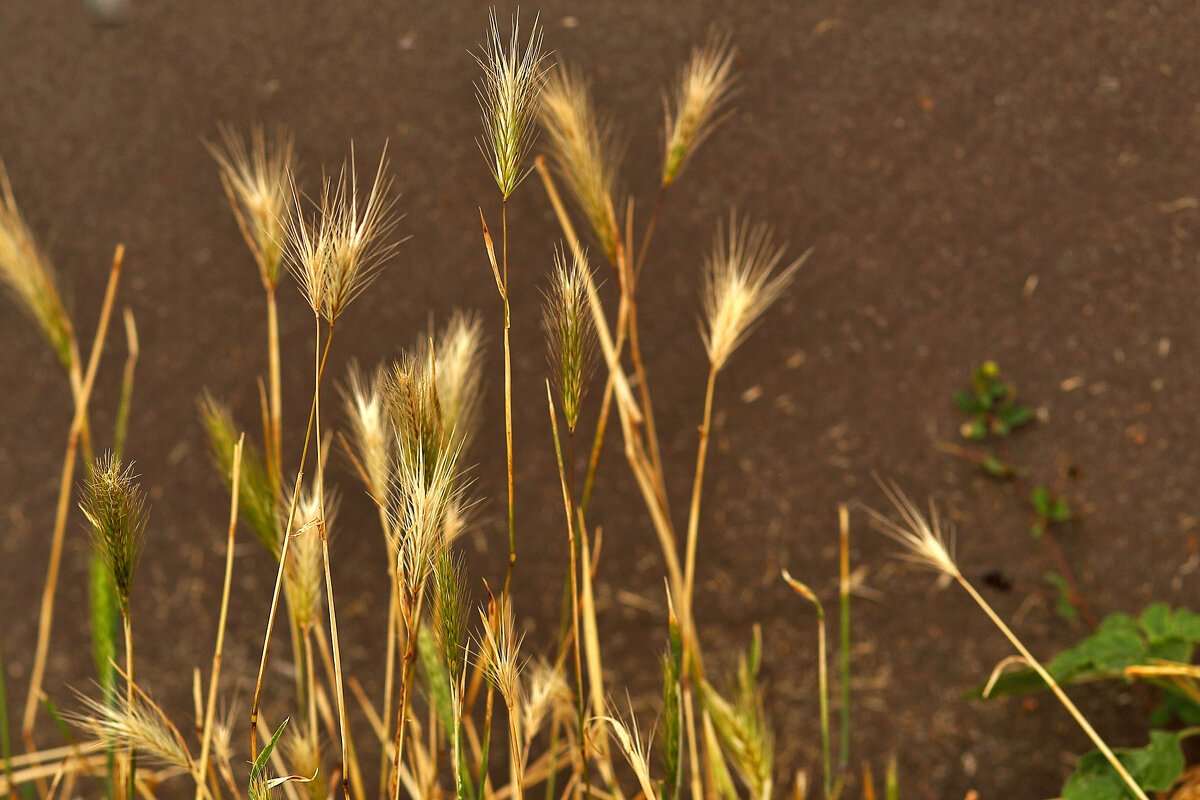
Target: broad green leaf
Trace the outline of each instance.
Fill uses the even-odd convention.
[[[1148,791],[1164,791],[1170,788],[1183,772],[1185,765],[1178,732],[1153,730],[1150,744],[1143,748],[1116,750],[1117,757],[1141,788]],[[1063,787],[1062,800],[1123,800],[1134,796],[1128,786],[1100,751],[1092,751],[1081,757],[1075,772]]]
[[[279,739],[290,720],[290,718],[285,718],[262,751],[259,754],[253,764],[248,785],[248,791],[253,795],[255,788],[255,782],[261,777],[269,759]]]

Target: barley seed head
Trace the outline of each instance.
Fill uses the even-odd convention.
[[[521,707],[521,684],[520,675],[524,665],[519,652],[524,636],[517,633],[510,598],[502,596],[499,601],[492,597],[489,606],[492,613],[480,608],[483,635],[479,643],[479,649],[485,674],[500,693],[510,714],[516,714]]]
[[[63,366],[69,368],[77,358],[74,331],[57,287],[55,275],[47,257],[39,247],[18,206],[4,165],[0,161],[0,281],[13,296],[19,306],[37,325],[42,334],[51,345]]]
[[[483,71],[483,77],[476,85],[477,98],[482,112],[485,135],[479,145],[504,200],[508,198],[530,170],[523,165],[535,135],[531,122],[536,109],[538,94],[544,82],[546,72],[545,55],[542,51],[542,32],[536,17],[527,43],[521,48],[519,33],[519,18],[514,16],[511,35],[506,43],[501,35],[494,9],[489,14],[488,38],[476,59]]]
[[[475,314],[456,311],[437,339],[435,351],[435,381],[443,431],[451,431],[461,448],[468,447],[478,428],[482,393],[483,328],[481,319]]]
[[[719,122],[716,115],[728,101],[734,80],[733,70],[736,48],[731,45],[728,35],[719,35],[713,32],[703,48],[694,48],[690,60],[681,72],[673,103],[664,98],[666,142],[662,181],[663,187],[670,186],[680,173],[694,150],[712,131]]]
[[[953,552],[953,530],[948,523],[944,530],[936,506],[930,501],[930,515],[926,518],[917,507],[900,489],[896,483],[876,479],[899,516],[899,520],[895,521],[870,508],[866,509],[878,529],[901,544],[906,559],[954,578],[961,577]]]
[[[347,381],[341,388],[346,415],[350,424],[352,445],[365,473],[371,494],[379,501],[384,500],[391,475],[392,447],[394,440],[391,434],[383,388],[385,373],[382,365],[369,377],[364,375],[355,362],[351,362]]]
[[[96,739],[94,745],[95,749],[134,747],[140,757],[152,759],[163,764],[191,771],[193,763],[186,747],[156,709],[139,694],[131,704],[126,695],[114,697],[111,703],[80,695],[84,708],[82,712],[64,714],[68,719]]]
[[[773,246],[770,228],[762,224],[752,227],[744,218],[740,223],[735,215],[731,215],[728,236],[719,227],[714,250],[705,263],[705,283],[703,293],[704,320],[702,334],[712,367],[717,370],[722,369],[731,355],[749,335],[766,310],[781,296],[807,257],[806,253],[781,270],[776,270],[782,259],[786,248]]]
[[[573,198],[586,217],[610,262],[615,262],[618,241],[620,237],[615,211],[616,179],[620,161],[620,154],[611,120],[597,117],[592,100],[589,85],[580,72],[561,66],[550,73],[541,95],[539,118],[549,138],[551,152],[556,166],[562,175]]]
[[[301,489],[297,498],[294,524],[289,547],[291,554],[285,566],[284,575],[288,590],[289,607],[297,627],[304,632],[316,622],[324,597],[324,566],[320,527],[324,527],[326,537],[331,535],[339,504],[339,497],[334,493],[326,493],[323,521],[321,499],[315,485],[306,490]]]
[[[93,546],[108,567],[111,574],[122,614],[128,617],[130,590],[144,543],[144,535],[148,517],[144,494],[133,471],[133,464],[125,468],[118,458],[109,453],[93,462],[84,486],[80,507],[91,526]]]
[[[587,294],[588,267],[585,253],[577,250],[568,266],[566,254],[559,248],[555,249],[551,287],[544,293],[543,324],[546,331],[552,379],[558,390],[569,430],[573,433],[577,423],[583,398],[595,363],[595,334]]]
[[[281,126],[275,129],[269,141],[261,126],[252,127],[249,145],[231,126],[222,124],[219,128],[222,146],[205,142],[206,147],[217,162],[224,182],[229,192],[234,213],[246,230],[264,287],[272,291],[278,284],[286,234],[286,222],[291,212],[293,194],[290,190],[288,176],[295,170],[293,139],[287,129]]]
[[[386,150],[381,158],[371,187],[364,198],[360,196],[353,154],[334,181],[325,180],[315,216],[308,218],[298,209],[289,220],[289,267],[295,275],[311,308],[332,324],[352,301],[372,282],[394,251],[395,244],[386,241],[399,219],[393,214],[396,198],[391,194],[392,182],[384,173],[387,166]],[[294,197],[298,194],[293,181],[291,189]]]

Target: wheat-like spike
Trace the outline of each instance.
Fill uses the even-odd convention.
[[[894,482],[877,479],[880,486],[900,517],[899,523],[872,509],[866,508],[877,528],[903,546],[905,559],[955,578],[961,575],[954,557],[953,538],[953,529],[948,525],[944,531],[936,506],[931,502],[929,518],[925,517],[917,507]]]
[[[140,757],[150,757],[165,764],[193,771],[193,761],[182,742],[151,705],[139,695],[132,703],[124,696],[112,698],[112,704],[83,695],[79,695],[85,709],[79,713],[68,713],[63,715],[94,738],[96,748],[134,748]]]
[[[595,364],[596,340],[586,292],[588,265],[584,251],[576,250],[569,266],[565,254],[560,248],[556,248],[550,289],[545,294],[543,309],[543,323],[547,336],[551,374],[559,393],[568,428],[573,433],[577,423],[583,398]]]
[[[568,189],[587,219],[609,260],[614,261],[620,234],[615,212],[617,171],[621,160],[613,125],[610,120],[598,116],[594,108],[589,85],[580,72],[560,65],[559,69],[551,71],[542,92],[539,119],[549,138],[551,151],[557,168],[566,181]]]
[[[483,331],[481,319],[475,314],[456,311],[437,339],[435,351],[435,381],[444,430],[452,431],[463,449],[469,446],[478,428],[482,396]]]
[[[482,112],[485,135],[479,145],[502,196],[505,201],[529,172],[523,163],[533,142],[535,133],[531,124],[536,109],[538,93],[544,83],[546,54],[542,53],[542,30],[535,19],[528,41],[522,50],[519,39],[519,18],[514,15],[511,36],[507,44],[502,38],[494,8],[489,14],[488,38],[476,59],[483,71],[483,78],[476,85],[477,98]]]
[[[517,713],[522,706],[521,701],[522,688],[520,677],[524,665],[520,655],[520,649],[524,636],[516,631],[511,598],[503,596],[498,600],[492,599],[497,606],[496,613],[491,615],[484,609],[479,609],[483,633],[477,649],[480,654],[481,662],[486,676],[500,693],[510,713]]]
[[[734,79],[733,70],[736,48],[732,46],[728,35],[719,35],[714,30],[703,48],[694,48],[689,62],[681,71],[673,103],[664,97],[666,144],[662,180],[663,187],[670,186],[680,173],[697,146],[712,132],[719,120],[716,116],[729,99]]]
[[[259,268],[264,288],[272,291],[278,284],[286,234],[286,222],[291,212],[293,197],[287,177],[295,170],[293,137],[283,126],[276,128],[269,141],[260,125],[251,129],[249,147],[230,125],[219,124],[222,147],[206,141],[205,145],[218,164],[234,212],[247,235],[247,239]]]
[[[297,628],[302,631],[308,630],[317,620],[324,596],[324,568],[320,528],[323,523],[327,535],[331,537],[340,500],[336,493],[327,490],[323,507],[315,485],[306,490],[301,488],[297,496],[294,527],[289,548],[290,555],[285,566],[284,577],[288,590],[289,608]]]
[[[110,570],[122,615],[128,616],[130,590],[144,543],[144,535],[148,517],[145,498],[131,464],[124,468],[120,459],[109,453],[93,462],[83,490],[80,508],[91,525],[93,546]]]
[[[523,728],[527,752],[534,738],[539,732],[546,719],[556,712],[570,713],[574,710],[571,691],[561,670],[539,657],[524,670],[528,676],[525,689],[522,695],[523,704],[522,708]]]
[[[58,290],[54,271],[47,257],[39,247],[18,206],[4,164],[0,160],[0,283],[6,286],[24,312],[33,320],[52,347],[64,367],[70,368],[76,358],[74,330]]]
[[[368,489],[378,501],[384,498],[391,479],[393,437],[390,430],[383,388],[385,373],[381,365],[370,377],[363,374],[355,361],[349,365],[347,382],[340,388],[351,431],[351,442],[369,484]]]
[[[752,226],[744,218],[740,223],[735,214],[731,214],[728,237],[722,228],[718,228],[714,249],[706,260],[703,299],[704,314],[702,335],[713,369],[717,371],[723,368],[731,355],[749,335],[766,310],[782,295],[811,250],[780,270],[776,270],[787,247],[772,245],[770,228],[763,224]]]
[[[468,613],[465,568],[461,555],[456,555],[445,547],[435,557],[433,573],[434,599],[434,617],[435,629],[443,660],[447,666],[453,684],[456,685],[466,651],[465,636]]]
[[[390,523],[398,538],[400,549],[398,556],[407,584],[413,587],[421,586],[433,567],[438,554],[446,548],[445,525],[447,510],[457,502],[462,489],[457,483],[457,461],[459,449],[447,449],[433,465],[425,461],[423,453],[400,450],[388,510]]]
[[[284,763],[289,771],[299,776],[316,776],[319,772],[319,731],[310,731],[303,723],[299,723],[287,733],[280,743]],[[326,800],[327,794],[325,780],[308,780],[303,782],[305,793],[309,800]]]
[[[399,220],[394,214],[395,198],[391,193],[392,181],[384,175],[387,165],[386,150],[382,155],[372,184],[364,200],[360,196],[353,155],[334,181],[325,180],[314,218],[307,218],[296,199],[296,212],[289,218],[287,262],[312,310],[333,323],[353,300],[372,282],[394,251],[395,244],[385,240]],[[299,198],[293,179],[290,190],[294,198]]]

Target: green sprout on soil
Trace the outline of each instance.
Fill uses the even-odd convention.
[[[1045,542],[1056,564],[1056,569],[1045,573],[1045,579],[1055,591],[1055,608],[1062,617],[1072,619],[1081,615],[1094,627],[1097,621],[1083,599],[1074,575],[1052,532],[1076,519],[1071,505],[1063,495],[1061,474],[1050,484],[1030,481],[1030,469],[1014,461],[1008,440],[1016,430],[1031,425],[1037,417],[1030,408],[1018,402],[1015,384],[1003,378],[996,361],[987,360],[972,370],[969,388],[955,392],[955,404],[971,417],[960,426],[960,434],[964,439],[980,442],[971,448],[952,442],[938,442],[937,447],[941,451],[977,464],[989,478],[1012,485],[1030,511],[1030,535]]]

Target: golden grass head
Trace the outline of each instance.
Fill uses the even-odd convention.
[[[535,19],[529,38],[523,48],[520,43],[519,18],[514,16],[511,35],[506,43],[500,32],[494,8],[489,14],[488,38],[476,59],[483,71],[483,78],[476,85],[477,97],[482,113],[485,135],[479,145],[502,196],[505,201],[530,171],[523,163],[533,142],[535,132],[531,120],[536,112],[538,94],[545,80],[545,55],[542,50],[542,30]]]
[[[395,245],[386,241],[399,219],[393,213],[395,204],[391,179],[384,175],[387,163],[386,151],[381,157],[371,188],[361,197],[353,157],[340,171],[336,180],[325,182],[314,218],[310,219],[299,210],[290,218],[288,263],[313,311],[333,324],[345,309],[375,278],[393,252]],[[291,191],[296,198],[297,192],[293,181]]]
[[[392,366],[382,385],[382,390],[392,425],[397,461],[431,471],[442,458],[452,437],[443,424],[441,401],[434,371],[436,367],[432,348],[427,346],[424,358],[407,352]],[[393,476],[400,478],[396,471],[398,467],[393,466]]]
[[[250,443],[245,442],[243,452],[239,480],[239,513],[257,539],[278,559],[282,542],[279,504],[281,500],[275,494],[261,453]],[[230,488],[234,449],[240,435],[229,408],[206,393],[199,401],[200,416],[206,432],[213,461],[227,488]]]
[[[900,489],[895,483],[876,479],[899,516],[899,520],[895,521],[870,508],[866,509],[878,529],[901,544],[906,559],[940,573],[956,578],[961,577],[953,552],[953,530],[947,526],[945,530],[935,505],[931,501],[929,517],[924,516],[919,509]]]
[[[294,525],[289,547],[291,554],[285,567],[284,576],[288,589],[289,607],[297,627],[306,631],[316,622],[324,597],[324,567],[321,537],[323,526],[326,538],[330,535],[339,505],[339,496],[327,492],[324,502],[324,517],[322,518],[322,499],[315,486],[300,490],[297,498]]]
[[[594,108],[589,85],[580,72],[561,66],[551,72],[542,91],[539,112],[540,121],[550,140],[550,147],[556,166],[565,179],[570,193],[587,218],[608,259],[615,262],[618,241],[620,237],[615,211],[616,182],[620,156],[611,122],[598,116]]]
[[[733,70],[736,48],[731,45],[728,35],[719,35],[713,32],[703,48],[694,48],[689,62],[681,71],[673,102],[664,99],[666,143],[662,180],[663,187],[670,186],[680,173],[694,150],[712,131],[720,121],[716,116],[729,99],[734,80]]]
[[[443,430],[453,431],[452,436],[462,448],[468,447],[478,429],[482,395],[483,328],[481,319],[475,314],[456,311],[436,340],[435,353],[435,380]]]
[[[588,267],[585,253],[577,251],[568,265],[566,254],[560,249],[556,249],[551,283],[543,305],[543,323],[547,336],[551,372],[554,384],[558,391],[569,430],[573,433],[577,424],[584,395],[595,364],[596,339],[587,293]]]
[[[294,170],[294,148],[292,135],[282,126],[276,128],[268,140],[261,126],[251,128],[249,145],[230,125],[220,124],[221,145],[205,142],[206,147],[217,162],[234,213],[242,227],[259,269],[264,288],[272,291],[278,285],[286,236],[286,227],[293,200],[288,177]]]
[[[22,309],[37,325],[43,335],[51,345],[63,366],[69,368],[77,358],[74,330],[57,288],[55,274],[45,254],[39,247],[18,206],[4,165],[0,161],[0,283],[4,284]]]
[[[743,343],[767,309],[782,295],[807,257],[808,252],[780,270],[776,269],[782,260],[786,248],[773,246],[770,229],[765,225],[751,226],[747,220],[731,215],[728,235],[719,228],[713,252],[706,260],[703,296],[704,318],[702,334],[713,370],[722,369],[734,351]]]
[[[370,492],[378,501],[382,502],[391,479],[392,447],[394,442],[389,423],[383,389],[386,374],[381,366],[370,376],[363,375],[356,362],[351,362],[346,383],[341,388],[346,415],[349,421],[351,433],[351,444],[366,476]]]
[[[131,704],[127,696],[113,697],[110,704],[81,694],[84,711],[65,715],[73,723],[95,739],[94,747],[101,750],[114,746],[119,748],[132,747],[137,751],[139,758],[150,758],[163,764],[191,771],[193,767],[192,759],[183,742],[157,709],[138,694]]]
[[[93,462],[84,486],[80,507],[91,526],[93,546],[110,570],[122,614],[128,617],[130,590],[143,547],[148,515],[144,494],[133,471],[133,464],[125,467],[119,459],[109,453]]]
[[[522,697],[523,701],[522,714],[524,732],[527,742],[536,736],[547,718],[556,713],[568,715],[573,711],[572,693],[561,670],[540,657],[525,669],[528,676],[525,690]]]
[[[390,523],[399,545],[399,566],[409,586],[416,588],[423,585],[440,555],[449,544],[446,524],[448,511],[459,502],[463,489],[458,483],[457,467],[458,449],[450,448],[434,463],[426,462],[421,451],[399,451],[388,509]]]
[[[302,723],[297,723],[279,743],[284,763],[289,771],[295,776],[315,776],[319,774],[319,757],[320,751],[319,732],[311,731]],[[303,795],[312,800],[327,800],[326,781],[309,779],[298,781],[303,784]]]
[[[489,598],[488,610],[480,609],[482,633],[478,649],[485,675],[500,693],[510,713],[514,715],[521,707],[521,672],[524,665],[519,652],[524,636],[516,631],[511,599],[505,595],[498,600],[494,597]]]

